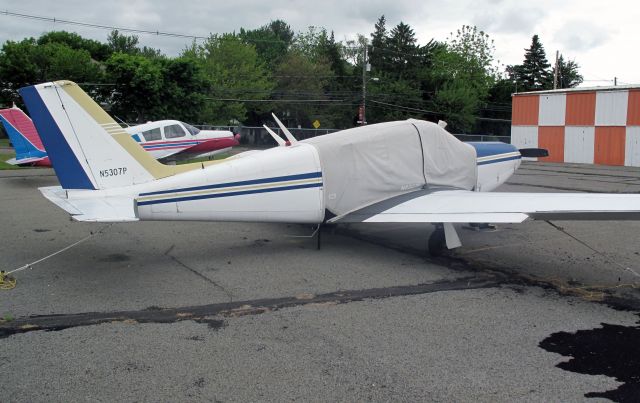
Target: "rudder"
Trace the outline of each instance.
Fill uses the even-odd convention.
[[[165,166],[159,163],[145,151],[108,114],[75,83],[68,81],[58,81],[23,88],[19,90],[26,104],[51,160],[62,187],[66,189],[103,189],[133,185],[172,175],[193,168]]]

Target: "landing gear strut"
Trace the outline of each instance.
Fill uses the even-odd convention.
[[[442,255],[443,252],[446,248],[446,240],[445,235],[444,228],[443,224],[435,224],[435,229],[430,236],[428,240],[428,251],[430,255],[434,257]]]

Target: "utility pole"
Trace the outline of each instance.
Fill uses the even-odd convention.
[[[361,121],[361,125],[366,125],[366,74],[368,65],[367,54],[368,47],[367,44],[367,38],[364,41],[363,63],[362,80],[362,94],[361,117],[360,115]]]
[[[614,86],[617,86],[617,77],[614,77]]]
[[[558,78],[558,66],[559,52],[557,49],[556,54],[554,71],[553,86],[554,91],[556,88],[557,90]]]

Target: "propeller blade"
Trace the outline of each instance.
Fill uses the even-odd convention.
[[[549,153],[547,149],[537,148],[522,148],[524,149],[519,149],[519,151],[522,157],[536,158],[547,157],[549,156]]]

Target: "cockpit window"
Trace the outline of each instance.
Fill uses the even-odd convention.
[[[160,128],[157,128],[142,132],[143,137],[144,135],[145,141],[152,141],[161,140],[161,133]]]
[[[191,135],[195,135],[199,133],[200,131],[201,130],[191,125],[184,122],[181,122],[184,126],[190,133]]]
[[[186,134],[181,126],[177,124],[166,126],[164,128],[164,134],[166,139],[173,138],[182,137],[186,135]]]

